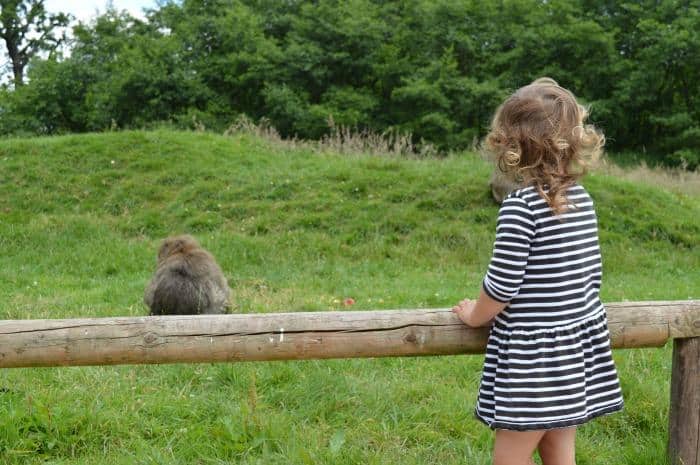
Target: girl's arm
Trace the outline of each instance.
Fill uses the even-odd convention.
[[[465,324],[473,327],[484,326],[506,307],[517,294],[524,278],[531,242],[536,233],[535,217],[526,201],[516,195],[511,194],[501,205],[497,222],[496,233],[492,257],[481,287],[480,295],[476,301],[465,299],[452,309]]]
[[[461,321],[467,325],[473,327],[485,326],[499,313],[507,306],[507,303],[497,301],[489,296],[482,288],[477,301],[467,299],[463,300],[457,305],[452,308],[452,311],[457,314]]]

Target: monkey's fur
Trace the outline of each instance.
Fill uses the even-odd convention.
[[[496,167],[493,172],[489,184],[493,199],[500,204],[509,193],[524,186],[520,183],[510,178]]]
[[[230,291],[227,281],[213,256],[199,245],[193,237],[188,235],[168,237],[162,242],[158,254],[156,272],[145,290],[144,303],[149,307],[151,315],[162,315],[213,314],[226,313],[229,306]]]

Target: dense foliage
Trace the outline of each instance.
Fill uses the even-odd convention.
[[[666,162],[696,167],[700,161],[700,82],[695,75],[700,66],[700,1],[652,0],[617,2],[605,0],[316,0],[185,0],[164,2],[142,21],[113,10],[74,28],[74,39],[66,58],[35,59],[28,68],[28,84],[16,89],[5,89],[0,99],[0,133],[63,133],[146,126],[158,121],[223,129],[242,113],[254,119],[267,118],[283,135],[316,138],[328,132],[332,124],[380,131],[391,130],[412,132],[416,141],[423,139],[446,149],[465,148],[484,133],[495,106],[512,90],[542,75],[552,76],[592,107],[592,119],[604,129],[612,149],[645,151]]]

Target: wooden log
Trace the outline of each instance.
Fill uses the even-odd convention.
[[[488,333],[488,328],[467,328],[447,309],[424,310],[347,311],[185,316],[100,318],[49,320],[14,320],[0,321],[0,367],[20,367],[215,362],[432,355],[483,353]],[[613,347],[635,347],[662,346],[671,338],[700,336],[700,301],[679,301],[675,302],[634,302],[606,304]]]
[[[700,465],[700,337],[674,340],[672,367],[671,394],[669,420],[669,438],[668,449],[669,457],[671,465]]]

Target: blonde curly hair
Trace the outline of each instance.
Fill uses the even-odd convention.
[[[574,95],[551,78],[543,77],[517,90],[498,108],[493,118],[490,130],[483,143],[483,149],[493,157],[497,167],[508,177],[523,186],[534,185],[555,213],[560,214],[567,210],[566,190],[577,181],[600,156],[605,139],[602,133],[593,126],[585,123],[588,113],[587,109],[578,103]]]

